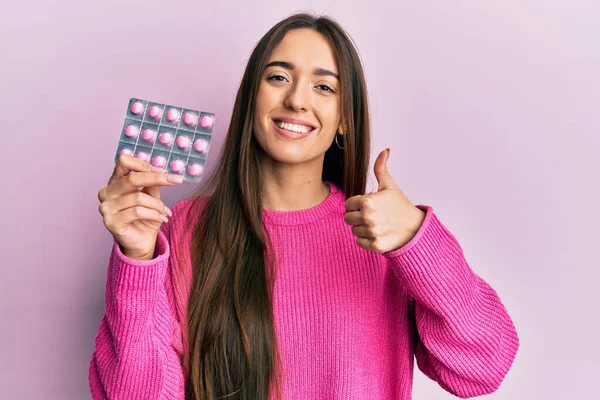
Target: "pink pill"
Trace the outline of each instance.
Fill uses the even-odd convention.
[[[171,133],[167,132],[163,132],[159,137],[159,142],[166,146],[172,146],[173,136]]]
[[[190,112],[185,112],[183,115],[183,122],[189,126],[196,126],[198,118],[197,117],[194,113]]]
[[[157,132],[154,130],[147,128],[142,131],[142,135],[141,135],[143,139],[149,142],[154,142],[156,135]]]
[[[170,164],[170,166],[171,170],[177,173],[182,173],[185,167],[185,162],[182,160],[176,159],[178,160],[173,160]]]
[[[194,143],[194,149],[199,152],[202,153],[207,153],[209,145],[209,143],[207,140],[203,139],[197,139]]]
[[[128,125],[125,129],[125,135],[129,137],[137,137],[139,133],[139,128],[135,125]]]
[[[214,117],[208,115],[204,115],[200,120],[200,125],[205,128],[210,128],[212,125],[214,121]]]
[[[166,117],[167,115],[167,119],[171,122],[174,122],[178,120],[180,116],[180,111],[174,108],[170,108],[167,112]]]
[[[154,105],[150,107],[148,111],[148,115],[156,120],[160,120],[162,116],[163,110],[161,107]]]
[[[204,167],[200,164],[195,163],[188,166],[187,172],[188,170],[189,175],[196,176],[198,176],[202,174]]]
[[[134,102],[131,106],[130,111],[134,114],[140,114],[144,109],[143,104],[139,102]]]
[[[149,161],[150,157],[150,155],[148,153],[144,152],[138,152],[136,155],[137,158],[143,161]]]
[[[176,145],[182,149],[187,149],[190,145],[190,139],[186,136],[180,136],[176,138]]]
[[[118,153],[122,155],[123,154],[132,155],[133,153],[134,152],[130,149],[128,148],[124,148]]]
[[[156,155],[152,160],[152,165],[156,167],[160,167],[161,168],[165,166],[167,161],[165,157],[160,155]]]

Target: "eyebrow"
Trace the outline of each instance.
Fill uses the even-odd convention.
[[[267,64],[265,68],[266,69],[270,67],[277,66],[293,71],[296,67],[294,65],[288,62],[284,61],[274,61]],[[339,80],[339,75],[331,71],[321,68],[313,68],[313,74],[319,76],[331,76]]]

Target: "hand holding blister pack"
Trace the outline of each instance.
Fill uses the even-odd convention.
[[[189,109],[147,101],[131,97],[127,110],[115,158],[115,164],[121,154],[129,154],[156,167],[165,169],[167,173],[182,176],[185,181],[196,182],[201,181],[210,147],[214,125],[215,117],[213,113]]]

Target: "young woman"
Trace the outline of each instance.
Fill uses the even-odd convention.
[[[455,237],[445,228],[430,206],[411,204],[385,167],[390,150],[381,152],[373,165],[379,184],[377,192],[364,194],[369,163],[370,129],[365,81],[359,56],[347,34],[331,19],[301,14],[282,20],[261,39],[252,53],[241,82],[219,164],[195,197],[179,201],[171,211],[160,201],[160,187],[182,182],[129,155],[121,157],[108,184],[98,193],[103,221],[115,239],[108,269],[105,315],[101,322],[89,371],[90,388],[94,399],[365,399],[410,399],[415,355],[419,368],[444,389],[463,398],[495,392],[510,368],[519,344],[515,326],[494,290],[471,270]]]

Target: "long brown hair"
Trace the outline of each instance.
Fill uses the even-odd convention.
[[[281,399],[281,363],[278,352],[271,301],[276,269],[272,246],[262,219],[261,195],[262,191],[262,177],[259,160],[264,151],[254,138],[252,131],[256,95],[265,66],[273,50],[291,29],[310,28],[322,34],[332,47],[340,78],[341,114],[344,131],[343,151],[333,142],[325,155],[322,179],[339,186],[347,197],[365,193],[370,145],[370,131],[365,80],[360,59],[351,39],[339,24],[330,18],[302,13],[290,16],[272,27],[258,43],[251,54],[237,94],[229,127],[217,166],[195,195],[193,210],[203,209],[198,218],[188,218],[189,226],[195,226],[191,246],[193,277],[187,316],[189,369],[186,378],[186,399],[214,400],[220,398],[254,400],[267,400],[273,384]]]

